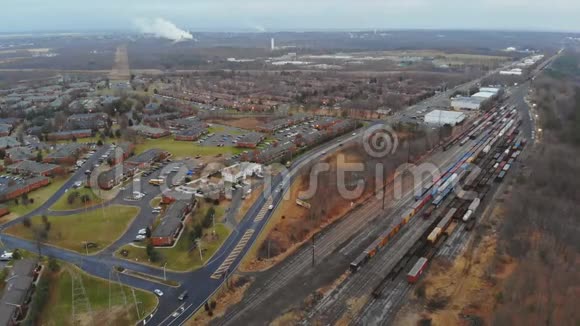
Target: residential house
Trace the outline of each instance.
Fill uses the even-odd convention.
[[[7,166],[7,171],[14,174],[26,175],[27,176],[31,175],[50,176],[60,175],[64,174],[64,168],[59,165],[45,163],[41,163],[34,161],[24,160]]]
[[[71,165],[75,163],[83,152],[87,151],[88,147],[84,144],[78,143],[72,143],[68,144],[64,144],[57,147],[55,151],[49,154],[44,158],[43,162],[47,163],[60,164]]]
[[[143,168],[147,167],[156,162],[160,162],[169,156],[169,152],[159,149],[149,149],[149,150],[134,156],[126,160],[125,163],[130,166],[138,168]]]
[[[204,127],[192,127],[192,128],[179,131],[177,131],[174,135],[174,139],[178,141],[194,141],[198,139],[203,135],[208,133],[208,129]]]
[[[245,133],[237,142],[235,147],[252,148],[256,148],[259,143],[265,138],[263,134],[255,132]]]
[[[9,148],[5,150],[6,154],[5,159],[4,158],[5,165],[8,165],[25,160],[31,160],[35,158],[36,157],[36,153],[35,153],[28,147],[12,147],[14,148]]]
[[[141,124],[141,125],[134,126],[130,127],[129,128],[133,130],[138,134],[142,135],[142,136],[155,139],[167,136],[171,133],[167,130],[159,128],[156,128]]]
[[[16,147],[20,146],[22,144],[15,138],[17,137],[10,136],[6,136],[4,137],[0,137],[0,149],[5,149],[9,148]]]
[[[183,226],[182,222],[189,213],[191,212],[195,205],[195,200],[193,196],[192,199],[188,201],[180,200],[174,202],[169,205],[163,215],[161,222],[153,231],[150,238],[151,242],[154,246],[170,246],[174,244]]]
[[[137,168],[126,164],[117,164],[110,169],[98,175],[97,180],[99,188],[106,190],[109,190],[123,181],[135,175]]]
[[[50,183],[50,179],[46,177],[42,176],[36,176],[11,185],[7,185],[0,188],[0,202],[3,202],[20,197],[21,195],[26,194],[32,191],[47,185]]]
[[[79,130],[70,130],[58,132],[49,133],[46,138],[51,141],[64,140],[70,140],[75,139],[88,138],[93,136],[93,133],[91,129],[83,129]]]
[[[0,326],[8,326],[19,325],[21,320],[25,317],[35,289],[41,267],[39,265],[37,260],[31,259],[23,259],[15,261],[13,266],[5,279],[5,283],[0,302]]]

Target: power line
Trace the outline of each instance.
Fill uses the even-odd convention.
[[[69,270],[72,282],[71,291],[72,289],[72,321],[73,325],[78,325],[85,324],[86,320],[82,315],[88,314],[89,318],[89,324],[94,324],[93,315],[91,305],[84,286],[82,280],[81,276],[77,273],[73,271]]]

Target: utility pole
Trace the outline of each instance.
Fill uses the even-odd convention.
[[[314,267],[315,263],[315,239],[316,235],[315,233],[312,237],[312,267]]]
[[[140,315],[139,307],[138,306],[139,302],[137,300],[135,292],[135,289],[131,287],[132,295],[134,300],[137,313],[138,320],[142,319],[141,318]]]
[[[111,310],[113,305],[113,298],[112,300],[113,295],[117,296],[120,295],[122,299],[121,302],[125,307],[127,304],[127,297],[120,279],[118,271],[117,271],[114,266],[109,272],[109,310]],[[119,287],[120,293],[121,294],[115,294],[113,292],[113,288],[114,284],[112,283],[117,283]]]
[[[409,141],[407,141],[408,151],[407,163],[410,163],[410,158],[411,146],[411,142]]]
[[[87,313],[89,316],[90,324],[94,323],[92,310],[90,302],[83,284],[82,279],[75,271],[69,270],[70,275],[72,280],[72,284],[71,288],[72,292],[72,321],[73,325],[80,324],[81,320],[81,315]]]

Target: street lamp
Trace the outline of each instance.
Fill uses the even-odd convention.
[[[164,281],[166,281],[166,269],[167,261],[166,261],[163,266],[163,269]]]

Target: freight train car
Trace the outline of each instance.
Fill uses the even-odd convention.
[[[435,244],[441,235],[447,228],[451,222],[453,218],[453,217],[457,211],[457,208],[451,208],[441,220],[429,235],[426,240],[431,244]]]
[[[479,198],[475,198],[469,206],[467,211],[464,215],[462,219],[464,222],[468,222],[475,212],[479,206],[481,202],[481,199]]]
[[[426,257],[422,257],[418,259],[418,260],[410,271],[408,272],[407,277],[407,281],[412,284],[417,282],[424,271],[426,269],[428,261]]]

